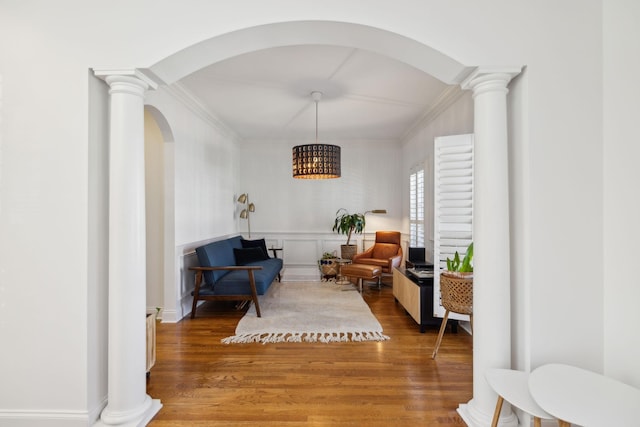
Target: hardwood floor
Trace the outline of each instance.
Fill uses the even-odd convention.
[[[436,361],[430,359],[438,330],[434,327],[422,335],[415,323],[395,301],[389,286],[381,290],[372,290],[365,298],[390,340],[383,342],[345,343],[304,343],[223,345],[220,340],[234,333],[235,327],[244,312],[235,309],[232,302],[210,302],[199,308],[196,319],[185,319],[176,324],[157,324],[157,361],[146,384],[149,395],[162,401],[163,407],[149,427],[188,426],[465,426],[456,411],[459,404],[468,402],[472,396],[472,337],[462,330],[456,334],[447,329]]]

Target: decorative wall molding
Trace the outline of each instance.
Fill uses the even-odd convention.
[[[176,100],[186,107],[198,117],[202,119],[208,124],[225,136],[237,143],[244,141],[236,132],[229,127],[202,103],[198,99],[198,97],[193,94],[180,83],[175,83],[171,85],[163,86],[162,89],[164,90]]]
[[[438,116],[444,112],[462,97],[466,93],[458,86],[451,86],[442,92],[435,105],[434,105],[423,114],[406,132],[401,139],[401,145],[403,145],[431,122],[435,120]]]

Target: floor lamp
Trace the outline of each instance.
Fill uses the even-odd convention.
[[[385,209],[376,209],[368,211],[367,211],[362,215],[365,216],[369,213],[374,214],[387,214],[387,210]],[[362,232],[363,236],[362,243],[362,250],[364,253],[365,249],[365,236],[366,238],[364,227]],[[365,222],[365,228],[366,226],[366,220]]]
[[[248,193],[243,193],[238,197],[237,201],[242,204],[246,204],[246,208],[243,208],[240,214],[240,219],[247,219],[248,227],[248,238],[251,238],[250,223],[250,213],[255,212],[255,205],[249,202],[249,197]]]

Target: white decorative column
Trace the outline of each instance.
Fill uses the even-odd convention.
[[[494,412],[497,396],[485,380],[485,371],[490,368],[511,368],[510,311],[511,304],[510,297],[509,193],[507,114],[507,86],[512,78],[520,72],[520,68],[492,69],[479,68],[462,83],[462,89],[473,89],[474,107],[474,202],[473,223],[474,245],[474,296],[473,305],[474,317],[473,340],[473,399],[466,404],[461,404],[458,411],[468,426],[489,426]],[[505,404],[500,422],[500,426],[517,426],[518,420]]]
[[[100,425],[145,426],[161,407],[159,400],[152,400],[146,393],[146,262],[145,209],[144,140],[144,94],[147,89],[156,87],[155,83],[136,70],[96,70],[95,75],[104,79],[110,88],[109,185],[109,269],[108,402],[101,415]]]

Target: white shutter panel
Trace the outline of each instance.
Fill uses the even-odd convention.
[[[466,253],[466,249],[473,239],[473,134],[467,134],[435,138],[434,149],[434,316],[443,317],[445,310],[440,303],[440,272],[446,268],[446,258],[452,258],[457,250],[461,257]],[[451,313],[449,318],[464,320],[468,320],[468,316]]]

